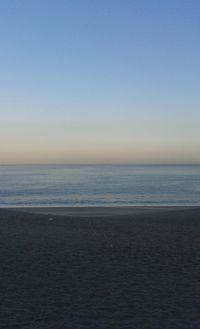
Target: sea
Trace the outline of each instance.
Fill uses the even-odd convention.
[[[59,207],[70,206],[74,207],[93,206],[151,206],[174,205],[200,206],[200,165],[0,165],[0,207],[40,207],[38,206]]]

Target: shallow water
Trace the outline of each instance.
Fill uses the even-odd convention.
[[[11,165],[9,166],[0,166],[0,207],[15,206],[105,206],[148,205],[200,205],[200,165]]]

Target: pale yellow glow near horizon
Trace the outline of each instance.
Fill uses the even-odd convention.
[[[184,122],[175,123],[160,121],[125,121],[112,121],[106,122],[100,121],[94,121],[50,122],[10,122],[6,124],[0,124],[0,164],[41,163],[138,163],[200,163],[200,138],[197,124],[195,127],[188,124],[187,129]]]

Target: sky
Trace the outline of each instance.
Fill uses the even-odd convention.
[[[63,0],[0,0],[0,164],[29,163],[200,163],[200,98],[199,94],[200,80],[200,0]]]

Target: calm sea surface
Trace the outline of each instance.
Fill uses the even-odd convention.
[[[168,166],[160,165],[38,165],[12,166],[0,166],[0,207],[11,206],[85,206],[146,205],[200,205],[200,165],[172,165]]]

